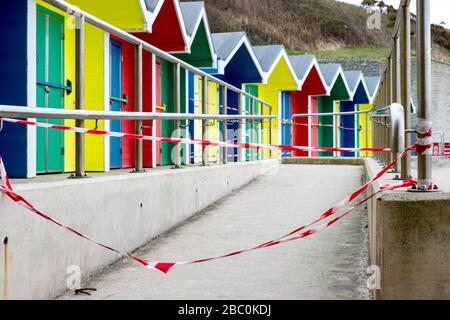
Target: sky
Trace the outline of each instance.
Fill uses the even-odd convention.
[[[440,24],[443,20],[446,24],[446,28],[450,28],[450,0],[431,0],[431,21],[435,24]],[[398,9],[401,0],[383,0],[386,4],[391,5]],[[345,2],[353,4],[360,5],[362,1],[360,0],[337,0],[335,1]],[[411,9],[413,13],[416,13],[416,0],[411,0]]]

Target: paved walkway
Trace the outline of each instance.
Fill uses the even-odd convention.
[[[61,299],[369,299],[369,292],[366,287],[368,258],[367,216],[365,209],[354,212],[345,219],[332,227],[308,238],[274,247],[208,263],[176,267],[167,275],[143,268],[129,260],[121,260],[89,281],[83,281],[82,285],[99,289],[90,296],[76,296],[69,292]],[[362,168],[355,166],[318,166],[282,165],[279,171],[262,176],[236,193],[231,195],[174,230],[157,239],[138,251],[135,255],[153,260],[170,261],[174,258],[181,261],[226,253],[272,239],[316,217],[331,205],[342,199],[361,184]]]

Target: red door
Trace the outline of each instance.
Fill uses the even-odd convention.
[[[151,53],[144,51],[143,54],[143,88],[144,86],[143,95],[143,112],[153,112],[153,107],[152,102],[153,96],[153,88],[152,69],[153,59]],[[155,159],[156,165],[161,165],[161,144],[162,143],[148,140],[144,140],[143,145],[143,163],[145,168],[153,168],[153,149],[155,149]],[[161,66],[159,60],[156,60],[155,65],[155,96],[156,112],[161,112]],[[161,137],[161,122],[158,120],[147,120],[143,122],[143,134],[149,136],[154,136]],[[153,126],[155,126],[155,133],[153,133]]]
[[[309,140],[309,122],[307,117],[300,117],[294,119],[293,132],[293,145],[298,146],[308,146]],[[296,92],[292,92],[291,100],[292,106],[292,114],[308,114],[309,96],[298,91],[294,91]],[[294,156],[298,156],[307,157],[309,152],[305,151],[294,150]]]
[[[123,97],[127,102],[123,104],[122,111],[127,112],[131,112],[135,111],[135,56],[135,46],[117,38],[114,39],[122,43],[122,83]],[[130,168],[134,167],[135,159],[135,140],[131,139],[122,139],[122,168]],[[131,120],[122,120],[122,131],[125,133],[135,133],[135,121]]]

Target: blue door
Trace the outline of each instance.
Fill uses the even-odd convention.
[[[357,132],[355,129],[355,115],[345,115],[340,117],[343,128],[340,129],[340,142],[342,148],[355,148],[355,133]],[[350,101],[341,101],[340,106],[340,112],[351,112],[355,111],[355,104]],[[342,152],[341,155],[343,157],[354,157],[355,153]]]
[[[111,111],[121,111],[122,103],[121,101],[122,97],[122,50],[121,43],[112,39],[111,38],[110,51],[110,91],[111,96],[110,101],[110,107]],[[117,169],[122,167],[122,138],[112,137],[110,139],[110,165],[111,169]],[[122,130],[121,120],[112,120],[110,123],[110,129],[114,132],[121,132]]]
[[[285,145],[291,145],[291,126],[290,122],[291,118],[291,96],[290,92],[282,92],[282,144]],[[292,152],[290,151],[283,151],[282,154],[282,158],[290,157],[292,156]]]

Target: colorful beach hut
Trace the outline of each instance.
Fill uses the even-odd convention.
[[[336,103],[339,101],[352,99],[352,93],[350,90],[344,75],[342,68],[340,64],[319,64],[320,71],[329,89],[328,95],[318,97],[318,113],[329,113],[334,112],[337,108]],[[328,116],[319,116],[316,128],[311,129],[317,131],[318,141],[318,147],[333,147],[338,138],[336,135],[336,130],[334,129],[337,125],[332,117]],[[313,152],[312,155],[327,156],[331,156],[334,154],[330,152]],[[312,135],[316,135],[315,131]]]
[[[86,23],[85,49],[86,59],[85,74],[86,86],[86,110],[135,111],[135,46],[98,29]],[[126,31],[150,31],[156,15],[147,10],[145,3],[140,0],[136,0],[125,2],[117,0],[110,1],[102,0],[97,1],[79,0],[69,0],[69,2],[117,27]],[[87,171],[107,171],[111,169],[129,168],[134,166],[134,141],[128,139],[86,136],[86,157],[85,162]],[[115,121],[86,121],[86,127],[104,129],[120,132],[133,133],[135,129],[134,121]],[[158,6],[153,9],[158,10]]]
[[[366,104],[370,103],[370,97],[361,71],[345,71],[344,74],[345,78],[351,93],[351,100],[340,102],[340,112],[349,112],[358,111],[358,104]],[[354,114],[355,115],[346,115],[340,116],[340,146],[344,148],[354,148],[359,146],[359,140],[361,128],[360,125],[359,116]],[[351,157],[356,155],[356,153],[342,153],[341,155],[345,157]]]
[[[244,32],[230,32],[226,33],[216,33],[212,35],[214,45],[217,51],[218,59],[218,66],[215,76],[224,81],[257,97],[258,95],[258,88],[255,84],[263,82],[264,78],[263,72],[259,63],[254,53],[249,40]],[[228,89],[227,96],[228,114],[238,114],[238,104],[245,104],[245,112],[249,113],[251,108],[249,99],[243,96],[239,102],[239,95]],[[246,135],[246,141],[249,142],[250,130],[249,124],[246,124],[246,128],[245,132],[238,133],[238,123],[235,121],[229,121],[227,127],[227,140],[237,142],[239,134]],[[237,148],[229,148],[227,152],[228,157],[228,161],[238,161],[238,152]],[[255,142],[259,142],[259,126],[255,124],[254,131]],[[255,103],[253,106],[255,114],[257,107]],[[250,159],[248,150],[245,158]],[[222,104],[222,96],[219,103]]]
[[[8,91],[0,98],[2,103],[33,106],[45,108],[58,108],[75,109],[75,28],[73,17],[68,12],[64,12],[42,1],[36,1],[17,1],[14,5],[8,2],[9,13],[15,20],[3,19],[4,27],[9,32],[2,32],[2,53],[1,61],[7,65],[2,68],[4,79],[2,89]],[[5,162],[11,155],[14,160],[10,170],[12,176],[25,177],[32,177],[39,173],[73,172],[75,165],[75,135],[41,128],[13,128],[10,133],[7,127],[0,139],[0,145],[9,145]],[[105,33],[87,24],[85,42],[86,68],[86,107],[92,106],[106,110],[104,84],[108,80],[105,76],[105,54],[106,56]],[[97,138],[102,145],[93,147],[87,138],[86,147],[86,165],[88,169],[101,171],[105,170],[103,152],[104,138]],[[74,125],[74,121],[37,119],[40,121],[57,124]],[[11,141],[22,141],[21,146],[11,147]],[[14,99],[8,98],[11,93],[15,95]],[[16,92],[17,87],[22,89],[21,93]],[[99,127],[103,128],[103,122],[99,122]],[[8,33],[12,38],[8,40]]]
[[[291,118],[292,114],[298,114],[317,113],[317,96],[326,95],[329,93],[329,89],[322,75],[316,58],[312,55],[303,55],[301,56],[290,56],[289,58],[298,78],[302,84],[302,91],[291,91],[291,106],[290,110],[286,105],[282,113],[283,124],[282,133],[282,144],[288,145],[307,146],[317,146],[317,129],[314,136],[312,130],[313,122],[313,118],[309,117],[303,117],[295,118],[291,123]],[[290,152],[284,153],[283,156],[308,156],[310,152],[300,151]],[[291,139],[291,132],[292,134],[292,142]]]
[[[156,16],[152,25],[152,32],[137,32],[132,34],[139,38],[155,46],[162,50],[173,54],[178,53],[190,53],[190,41],[186,29],[180,4],[177,0],[161,0],[161,3],[153,1],[146,1],[147,10],[151,11],[160,6]],[[175,108],[174,91],[175,77],[174,79],[175,68],[173,64],[163,59],[159,59],[144,50],[143,61],[143,65],[144,99],[143,110],[149,112],[174,112]],[[172,163],[171,156],[173,145],[168,143],[163,143],[148,141],[144,141],[143,148],[144,167],[154,167],[158,165],[168,165]],[[173,133],[174,121],[143,121],[144,134],[149,135],[170,137]]]
[[[1,30],[0,35],[0,81],[0,104],[25,106],[36,106],[36,59],[36,45],[28,39],[35,39],[37,17],[36,6],[30,6],[27,1],[4,1],[1,8],[7,12],[0,21]],[[0,152],[10,177],[18,177],[23,178],[36,176],[36,128],[29,126],[20,126],[4,122],[2,131],[0,131]],[[66,95],[64,103],[68,100]]]
[[[359,124],[361,128],[359,135],[359,147],[364,148],[372,148],[372,121],[370,117],[367,113],[360,113],[359,116]],[[369,96],[369,104],[358,104],[358,111],[367,111],[372,110],[375,97],[379,87],[380,83],[380,78],[376,76],[363,76]],[[372,157],[372,153],[368,152],[367,155]]]
[[[301,90],[301,84],[296,75],[289,58],[283,45],[269,45],[265,46],[254,46],[253,49],[260,65],[263,71],[263,83],[257,85],[259,98],[271,104],[273,109],[272,113],[278,117],[277,121],[273,121],[272,134],[272,143],[277,144],[281,143],[281,112],[283,109],[283,104],[290,104],[290,91]],[[269,143],[269,120],[264,121],[265,136],[262,140],[263,143]],[[281,155],[276,150],[272,155],[278,159]],[[269,150],[265,150],[265,157],[270,155]],[[268,110],[265,110],[266,114],[269,114]]]
[[[180,6],[188,38],[189,53],[175,54],[180,59],[198,68],[212,68],[216,66],[217,59],[213,44],[204,2],[202,1],[180,3]],[[180,108],[182,112],[197,113],[201,113],[201,82],[198,76],[187,70],[181,69],[180,79],[181,95]],[[202,139],[201,121],[189,121],[186,126],[184,123],[181,127],[181,137],[194,137],[198,139]],[[186,164],[192,161],[201,159],[201,146],[197,145],[196,149],[191,145],[183,145],[182,150],[182,163]]]

